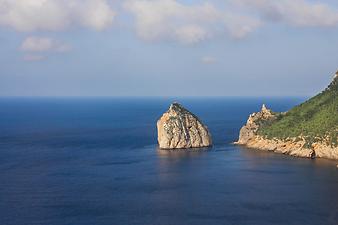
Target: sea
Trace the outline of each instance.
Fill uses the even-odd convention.
[[[219,225],[338,225],[338,176],[337,161],[318,159],[311,160],[236,146],[232,143],[237,140],[240,128],[244,125],[250,113],[259,111],[263,102],[275,111],[286,111],[306,99],[301,97],[282,97],[274,98],[252,97],[198,97],[184,98],[126,97],[122,98],[104,97],[71,97],[65,98],[49,97],[2,97],[0,101],[0,225]],[[208,126],[213,138],[213,147],[201,149],[168,151],[158,149],[157,140],[156,122],[173,101],[178,101],[197,116]]]

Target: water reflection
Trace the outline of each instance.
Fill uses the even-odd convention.
[[[205,163],[205,159],[208,157],[208,153],[213,148],[206,148],[184,149],[166,150],[158,148],[156,150],[158,159],[157,164],[158,173],[160,181],[167,183],[167,182],[171,183],[175,180],[184,177],[188,174],[188,176],[193,176],[188,173],[182,173],[182,171],[194,171],[194,173],[199,170],[202,166],[201,164]]]
[[[307,158],[296,157],[273,152],[274,151],[264,151],[256,149],[248,148],[244,146],[236,146],[236,147],[240,152],[240,157],[244,158],[245,159],[249,159],[253,157],[257,157],[260,161],[264,161],[271,162],[272,157],[275,160],[286,163],[290,163],[290,161],[295,164],[302,165],[306,165],[316,167],[322,166],[327,167],[332,167],[332,168],[336,167],[337,163],[335,160],[326,159],[322,158],[317,158],[313,159]]]
[[[157,155],[162,158],[181,159],[193,158],[198,157],[204,154],[205,154],[213,148],[202,148],[184,149],[176,149],[172,150],[164,149],[160,149],[158,146],[157,149]]]

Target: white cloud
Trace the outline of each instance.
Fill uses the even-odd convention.
[[[132,15],[134,19],[132,23],[135,27],[138,36],[144,40],[151,41],[177,41],[183,44],[193,44],[217,37],[228,36],[234,39],[240,39],[245,38],[260,27],[264,21],[279,22],[298,27],[333,27],[338,26],[338,10],[325,3],[311,0],[234,0],[220,1],[216,0],[194,1],[172,0],[48,0],[0,0],[0,25],[12,28],[18,31],[30,32],[39,31],[62,31],[68,28],[81,27],[100,31],[110,27],[113,23],[117,14],[111,5],[118,6],[123,5],[121,14],[127,13]],[[122,16],[122,20],[128,18],[126,24],[130,25],[129,18]]]
[[[186,44],[193,44],[213,37],[217,35],[228,34],[233,38],[243,38],[255,30],[261,23],[255,18],[237,14],[224,10],[218,10],[215,6],[208,2],[201,4],[183,4],[175,0],[128,0],[124,5],[125,9],[134,15],[136,22],[136,27],[138,35],[142,38],[149,41],[156,40],[174,40]]]
[[[327,4],[318,2],[312,2],[304,0],[238,0],[233,0],[238,3],[239,3],[243,6],[248,6],[256,10],[266,19],[270,21],[281,21],[293,26],[304,27],[323,27],[338,26],[338,11]]]
[[[41,61],[46,59],[47,57],[45,55],[33,54],[26,54],[26,56],[25,54],[23,58],[25,62],[26,61],[33,62],[36,61]]]
[[[204,56],[203,58],[202,56],[201,62],[204,64],[213,64],[217,62],[216,58],[215,58],[211,56]]]
[[[70,50],[70,46],[66,44],[51,38],[47,37],[42,37],[30,36],[32,37],[28,37],[22,42],[21,46],[21,50],[23,51],[30,52],[48,52],[46,51],[53,52],[65,52],[69,50]]]
[[[102,30],[110,26],[112,23],[116,13],[115,13],[107,2],[106,0],[88,0],[84,1],[78,0],[77,2],[79,9],[79,15],[80,22],[84,26],[89,27],[96,30]]]
[[[184,43],[190,44],[197,43],[206,39],[210,35],[207,30],[200,26],[196,25],[188,25],[180,27],[176,28],[173,34],[175,38]]]
[[[56,31],[65,29],[70,26],[75,25],[90,28],[96,30],[101,30],[109,27],[112,23],[115,16],[115,13],[107,0],[0,0],[0,25],[10,27],[20,31],[26,31],[47,30]]]

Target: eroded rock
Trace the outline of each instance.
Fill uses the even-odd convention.
[[[283,140],[276,138],[269,139],[265,137],[260,136],[257,132],[260,127],[269,123],[273,123],[278,117],[278,113],[273,112],[264,105],[263,105],[260,112],[251,114],[248,119],[246,125],[243,126],[240,131],[239,140],[235,144],[243,145],[249,148],[257,149],[267,151],[273,151],[273,152],[285,154],[293,156],[311,158],[320,157],[318,158],[338,159],[338,147],[327,144],[325,140],[315,142],[308,146],[304,137],[301,136],[292,138],[283,139]]]
[[[178,103],[172,103],[168,111],[163,114],[161,118],[157,121],[158,139],[159,147],[163,149],[175,149],[194,148],[207,147],[212,145],[212,141],[210,133],[207,128],[199,119],[199,118],[190,112]]]
[[[240,131],[239,138],[238,142],[235,143],[239,144],[247,144],[249,140],[255,138],[256,134],[256,133],[261,125],[275,121],[277,119],[277,115],[274,113],[263,104],[262,107],[261,111],[256,113],[252,113],[249,117],[245,126],[242,127]]]

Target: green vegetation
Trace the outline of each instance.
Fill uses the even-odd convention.
[[[278,117],[278,119],[272,123],[260,127],[257,133],[268,138],[277,138],[281,139],[296,138],[300,136],[304,137],[309,148],[313,142],[317,140],[326,140],[326,142],[332,146],[337,146],[338,120],[338,77],[336,76],[332,83],[323,92],[301,104],[293,108],[285,114]]]

